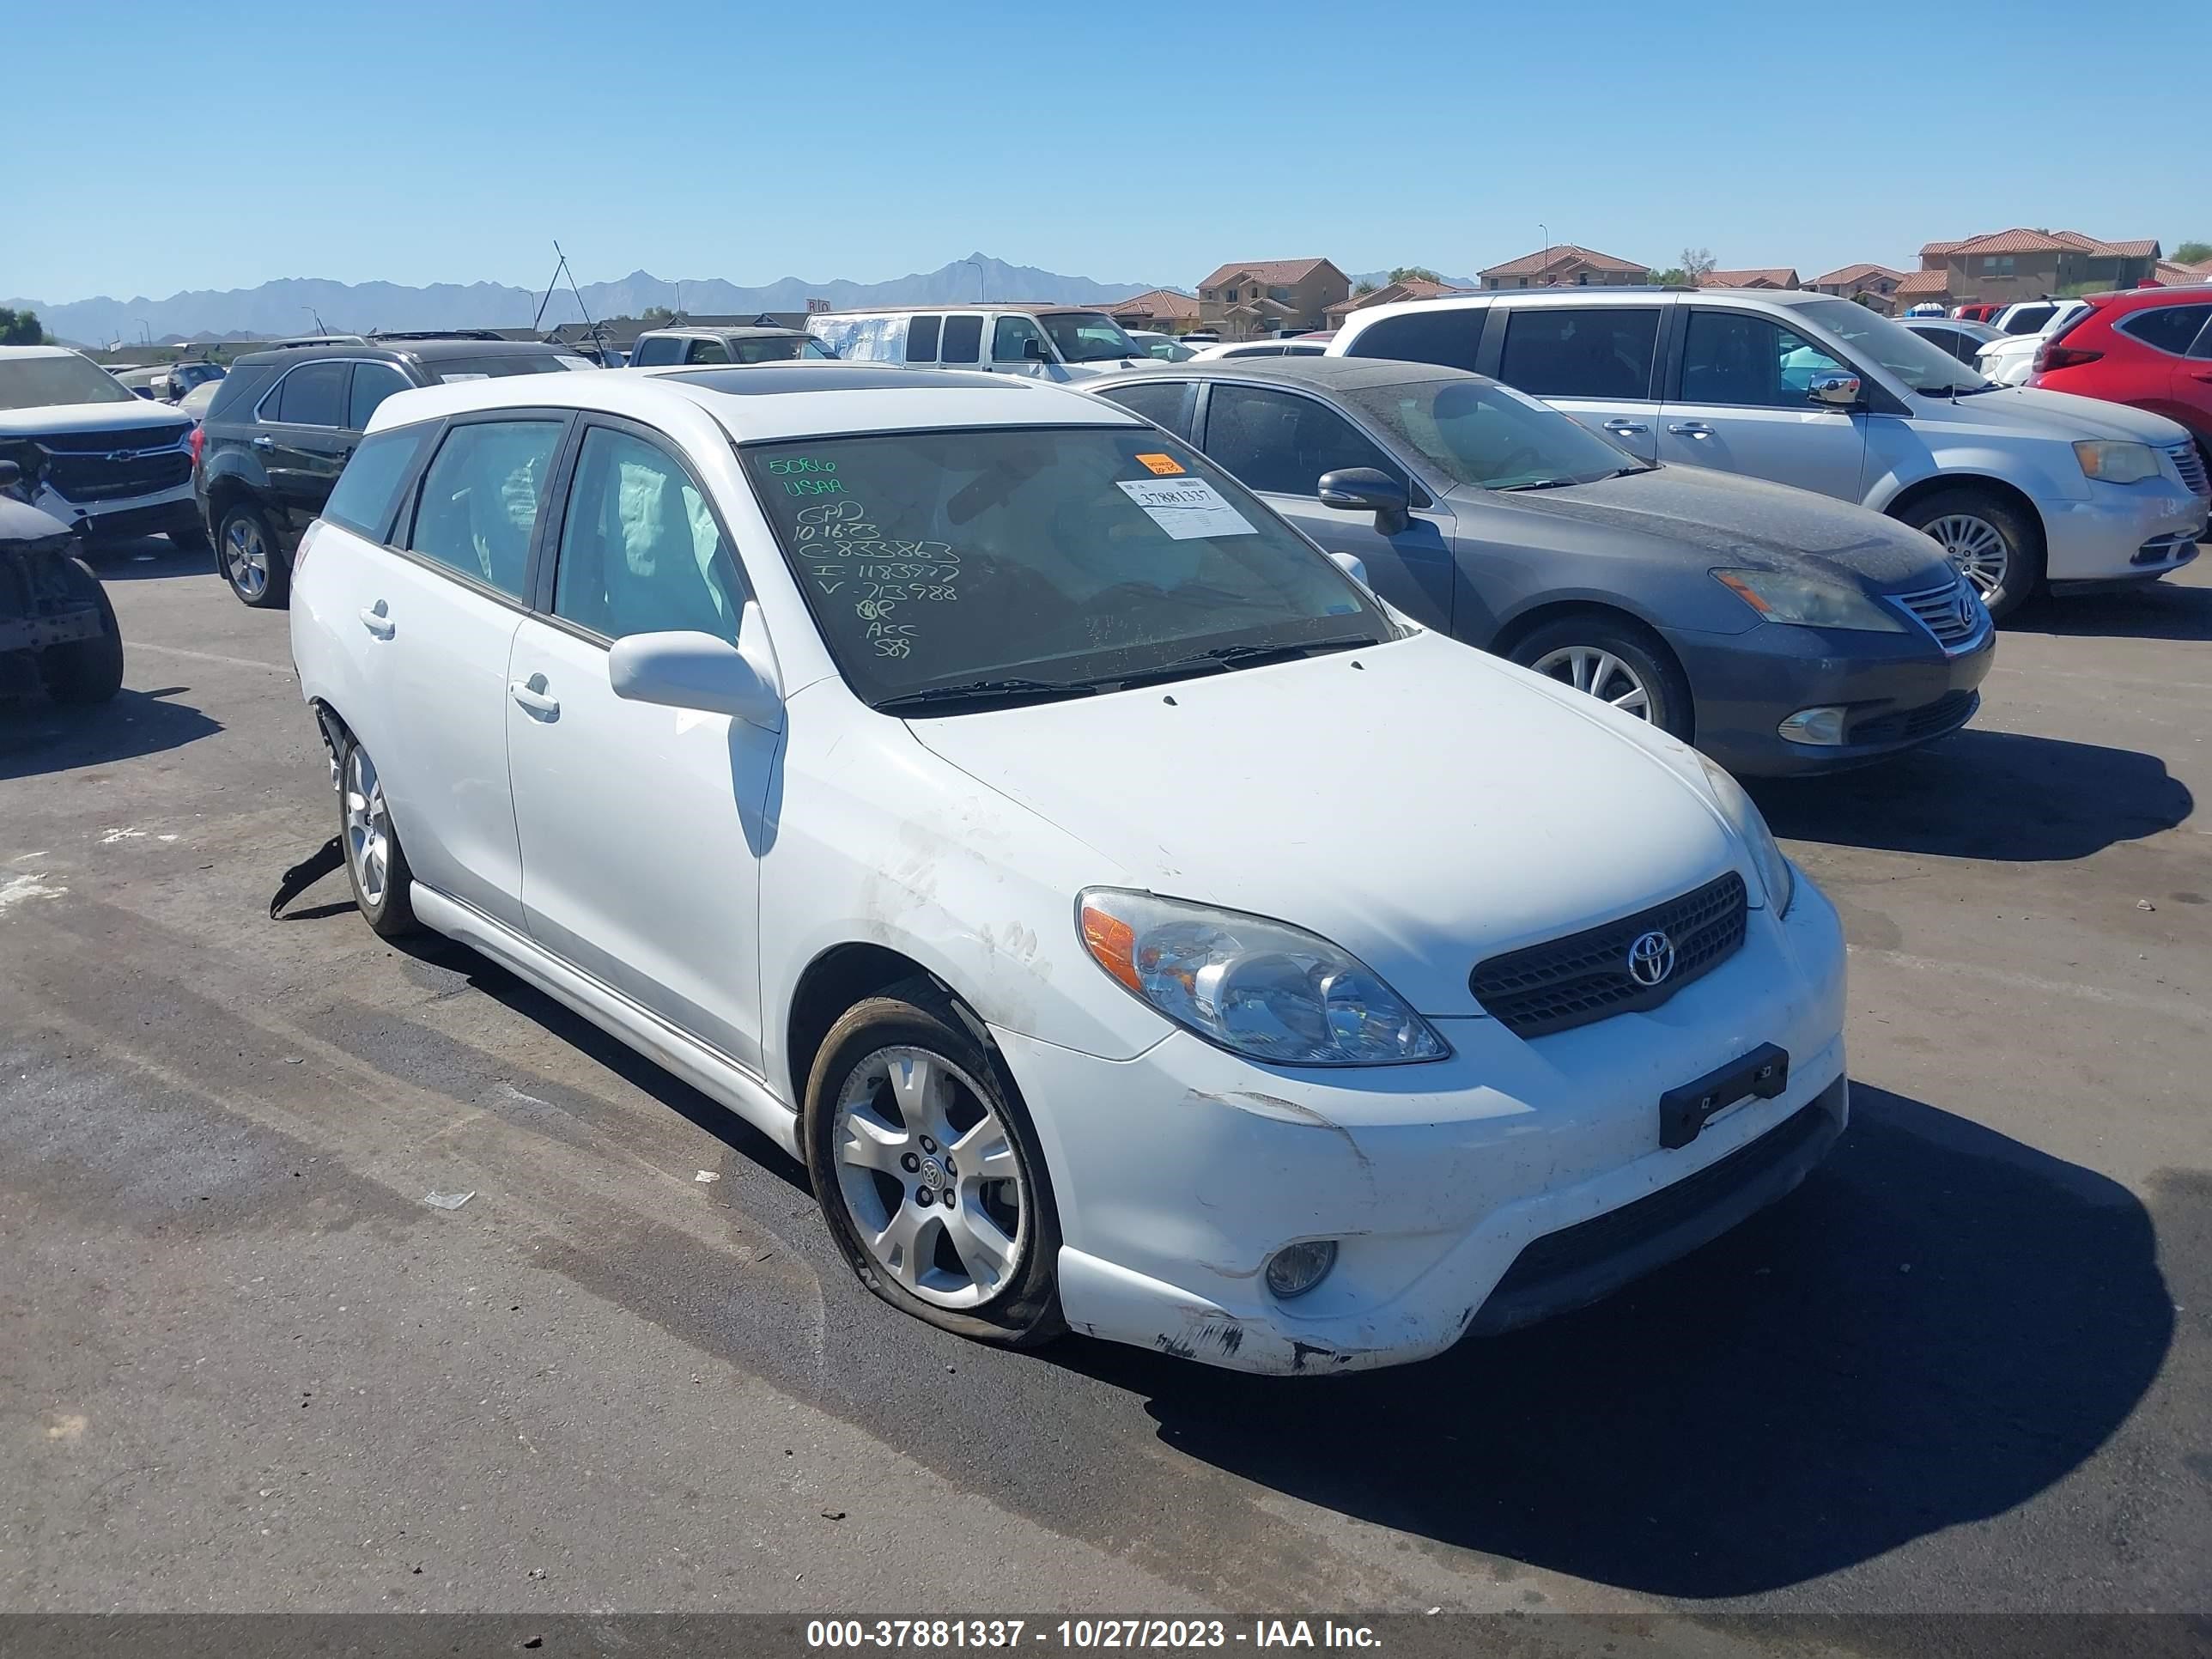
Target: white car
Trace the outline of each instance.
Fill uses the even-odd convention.
[[[1288,356],[1322,356],[1326,350],[1326,342],[1296,339],[1268,338],[1270,339],[1208,344],[1195,351],[1194,361],[1207,361],[1254,357],[1278,357]]]
[[[295,563],[291,649],[331,751],[347,869],[361,909],[380,933],[420,923],[466,942],[695,1084],[805,1161],[832,1233],[860,1277],[888,1303],[953,1331],[1016,1345],[1073,1330],[1255,1372],[1323,1371],[1402,1362],[1589,1300],[1717,1233],[1796,1185],[1846,1121],[1843,937],[1830,902],[1786,861],[1744,793],[1685,745],[1576,691],[1395,618],[1360,583],[1192,448],[1105,402],[1024,380],[829,362],[491,380],[401,392],[383,403]]]
[[[2076,299],[2037,307],[2043,319],[2039,326],[2004,331],[2002,338],[1991,342],[1978,351],[1976,367],[1988,380],[2004,386],[2025,386],[2033,374],[2035,354],[2045,340],[2063,330],[2088,308],[2086,301]],[[2000,316],[2021,311],[2016,305]]]
[[[204,554],[210,546],[192,493],[191,441],[196,422],[173,407],[138,397],[109,373],[75,349],[46,346],[0,346],[0,458],[31,461],[20,489],[31,503],[88,539],[108,540],[165,533],[183,551]]]
[[[1183,343],[1175,336],[1163,331],[1132,329],[1127,331],[1127,337],[1152,358],[1171,362],[1187,361],[1194,355],[1194,349]]]

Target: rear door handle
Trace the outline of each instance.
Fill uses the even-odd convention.
[[[373,608],[364,608],[358,612],[361,622],[371,635],[380,640],[391,640],[396,632],[396,624],[386,613],[387,609],[386,601],[379,600]]]
[[[1649,429],[1645,423],[1620,418],[1607,420],[1603,424],[1603,430],[1621,434],[1639,434],[1646,433]]]
[[[510,694],[515,702],[535,718],[549,721],[558,719],[560,705],[557,700],[547,694],[544,675],[533,675],[529,681],[512,681],[509,687]]]
[[[1712,436],[1712,428],[1708,425],[1700,422],[1669,423],[1668,429],[1670,434],[1698,439],[1705,439]]]
[[[269,435],[264,434],[254,436],[251,441],[253,447],[264,451],[272,450],[275,447],[274,439]]]

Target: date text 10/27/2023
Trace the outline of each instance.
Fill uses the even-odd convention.
[[[858,1619],[811,1620],[805,1629],[809,1651],[879,1648],[948,1649],[975,1648],[1021,1649],[1036,1644],[1054,1650],[1221,1649],[1237,1646],[1263,1649],[1314,1648],[1375,1649],[1382,1643],[1371,1626],[1322,1620],[1266,1619],[1235,1622],[1215,1619],[1094,1619],[1060,1620],[934,1618],[862,1620]]]

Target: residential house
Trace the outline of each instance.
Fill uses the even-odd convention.
[[[1906,274],[1877,264],[1863,262],[1845,266],[1815,277],[1804,285],[1817,293],[1857,300],[1887,315],[1896,310],[1895,295]]]
[[[2155,281],[2167,286],[2185,286],[2212,282],[2212,260],[2188,264],[2162,259],[2157,263],[2153,274]]]
[[[1893,301],[1901,310],[1908,312],[1920,306],[1934,304],[1948,312],[1955,304],[1965,302],[1955,298],[1952,291],[1948,271],[1940,269],[1908,271],[1899,282],[1893,295]]]
[[[1200,321],[1218,331],[1223,341],[1242,340],[1315,331],[1325,327],[1328,307],[1349,296],[1351,280],[1328,258],[1309,258],[1224,264],[1199,283]]]
[[[1199,327],[1200,303],[1195,297],[1172,290],[1155,289],[1103,307],[1125,328],[1180,334]]]
[[[1650,267],[1571,244],[1557,244],[1479,272],[1478,278],[1485,290],[1559,286],[1631,286],[1644,284],[1651,279]]]
[[[1374,306],[1403,301],[1425,300],[1465,291],[1446,284],[1419,277],[1384,283],[1364,295],[1356,294],[1326,307],[1327,327],[1337,328],[1352,312]]]
[[[1796,271],[1790,268],[1756,268],[1753,269],[1706,271],[1697,280],[1696,287],[1710,289],[1756,289],[1773,290],[1797,290],[1802,286]]]
[[[2151,276],[2163,251],[2155,239],[2107,243],[2075,231],[2014,228],[1958,240],[1931,242],[1920,249],[1923,272],[1943,272],[1946,295],[1954,302],[2008,302],[2060,294],[2069,289],[2129,289]]]

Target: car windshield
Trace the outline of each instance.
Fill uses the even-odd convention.
[[[1798,315],[1825,328],[1859,358],[1872,358],[1914,392],[1937,398],[1990,389],[1994,385],[1978,371],[1911,330],[1851,301],[1838,298],[1812,301],[1794,308]]]
[[[1003,697],[1050,697],[1220,672],[1252,659],[1346,648],[1397,637],[1398,630],[1367,593],[1242,487],[1177,441],[1152,428],[943,429],[746,446],[738,453],[843,678],[864,701],[950,713]]]
[[[1642,467],[1633,457],[1586,429],[1577,421],[1514,389],[1469,374],[1346,389],[1340,393],[1346,403],[1458,484],[1503,490],[1583,483]]]
[[[16,410],[63,405],[139,401],[132,392],[113,375],[78,354],[71,353],[61,356],[0,358],[0,409]]]
[[[1112,318],[1099,313],[1059,313],[1043,314],[1039,320],[1050,336],[1062,359],[1070,363],[1143,356],[1146,355]]]

